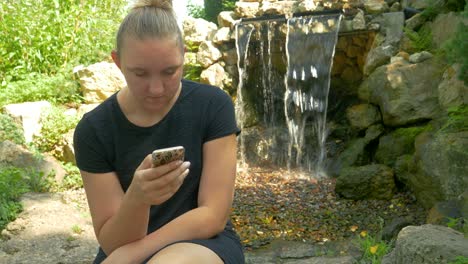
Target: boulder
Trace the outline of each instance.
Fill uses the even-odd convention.
[[[346,111],[346,115],[352,127],[359,129],[366,129],[371,125],[377,123],[381,121],[381,116],[379,110],[376,106],[369,104],[360,104],[349,107]]]
[[[368,52],[364,68],[364,74],[367,75],[371,74],[376,68],[389,62],[391,57],[397,53],[399,44],[403,36],[404,16],[403,12],[393,12],[381,14],[370,23],[380,25],[380,30],[374,41],[374,47]]]
[[[216,32],[217,28],[216,24],[205,20],[200,18],[186,17],[183,23],[183,33],[185,41],[194,45],[199,45],[203,42],[212,39],[213,34]]]
[[[102,102],[113,94],[126,86],[126,82],[124,77],[119,68],[114,63],[108,62],[99,62],[86,67],[82,65],[75,67],[73,71],[80,84],[80,88],[83,94],[85,102],[89,104]]]
[[[406,227],[398,234],[394,250],[390,253],[383,257],[382,264],[397,264],[420,263],[434,264],[447,263],[454,261],[459,256],[468,257],[468,239],[464,238],[463,234],[450,228],[442,226],[428,224],[420,226],[410,226]]]
[[[212,65],[220,59],[222,58],[222,54],[220,50],[214,46],[212,41],[205,41],[200,44],[200,46],[197,55],[197,60],[201,65],[202,67],[207,68]]]
[[[450,132],[446,133],[442,131],[431,134],[423,133],[416,138],[415,145],[415,161],[417,172],[409,179],[408,184],[418,200],[424,207],[431,208],[438,201],[457,200],[468,188],[468,154],[468,130],[457,132]]]
[[[394,193],[395,187],[394,177],[392,169],[382,164],[372,164],[359,167],[350,167],[342,169],[339,176],[336,181],[335,191],[341,196],[347,199],[359,200],[366,199],[391,199]]]
[[[441,81],[438,87],[438,97],[440,105],[443,109],[447,109],[451,107],[461,106],[462,104],[468,105],[468,86],[464,84],[463,80],[459,80],[458,76],[461,69],[460,65],[453,65],[448,67],[444,73]]]
[[[378,105],[382,114],[383,123],[388,126],[403,126],[435,118],[440,111],[437,92],[437,89],[441,79],[443,66],[436,63],[432,58],[423,62],[415,64],[411,64],[400,60],[393,63],[377,68],[359,87],[358,94],[361,99],[369,102]]]
[[[438,15],[431,25],[432,38],[432,42],[435,48],[441,48],[446,41],[454,37],[458,29],[458,26],[461,22],[468,26],[468,19],[463,17],[459,14],[452,12],[444,14],[442,13]]]
[[[3,111],[4,112],[18,122],[18,124],[22,127],[24,134],[25,142],[28,143],[32,142],[34,136],[40,135],[41,127],[40,120],[42,113],[52,108],[51,102],[43,101],[39,101],[37,102],[28,102],[8,105],[4,106]]]
[[[27,169],[31,171],[31,173],[42,173],[43,177],[53,174],[56,181],[60,183],[63,179],[66,173],[62,167],[60,163],[51,156],[47,154],[38,155],[28,150],[21,146],[15,144],[7,140],[0,143],[0,166],[10,166]]]
[[[382,164],[392,167],[396,162],[397,158],[405,154],[413,154],[414,150],[414,142],[417,135],[422,132],[427,128],[425,127],[410,127],[408,128],[400,128],[390,133],[379,138],[379,144],[375,156],[376,161]]]

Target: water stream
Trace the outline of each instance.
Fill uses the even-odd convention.
[[[259,152],[259,159],[268,161],[276,165],[302,171],[310,175],[325,175],[323,164],[326,158],[325,144],[327,135],[326,118],[331,69],[341,18],[341,14],[325,14],[321,15],[295,17],[288,19],[276,19],[241,22],[236,25],[236,44],[238,55],[239,82],[236,109],[242,131],[248,131],[255,127],[257,139],[247,138],[250,133],[242,133],[240,139],[241,161],[245,166],[251,162],[247,151]]]

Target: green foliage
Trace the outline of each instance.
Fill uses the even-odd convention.
[[[23,145],[25,142],[25,140],[22,129],[10,116],[3,114],[0,113],[0,142],[2,141],[9,140],[19,145]]]
[[[83,187],[83,182],[80,173],[79,169],[74,165],[71,163],[66,163],[61,166],[65,169],[66,173],[66,175],[64,178],[60,187],[60,189],[64,190],[65,189],[78,189]]]
[[[414,49],[418,52],[420,51],[431,50],[432,48],[432,33],[429,27],[430,26],[423,26],[418,30],[416,31],[406,28],[403,29],[405,34],[410,40]]]
[[[390,251],[391,245],[379,239],[375,236],[368,235],[367,233],[361,232],[361,234],[357,237],[356,242],[363,253],[360,263],[365,263],[380,264],[383,257],[385,255]]]
[[[4,87],[0,87],[0,107],[8,104],[46,100],[54,104],[77,103],[81,103],[83,100],[80,94],[78,83],[72,79],[71,68],[70,73],[66,74],[61,72],[51,76],[44,74],[33,73],[23,76],[26,79],[14,82],[7,83]]]
[[[207,20],[206,17],[205,8],[202,6],[194,4],[189,0],[188,4],[187,5],[188,15],[194,18],[201,18]]]
[[[464,256],[458,256],[455,258],[456,259],[448,263],[449,264],[468,264],[468,258]]]
[[[413,127],[403,128],[399,128],[394,131],[394,136],[397,137],[404,137],[413,140],[417,137],[416,136],[425,131],[429,131],[432,130],[432,126],[429,124],[428,124],[424,126]]]
[[[468,25],[462,22],[458,26],[454,37],[446,42],[443,48],[450,63],[457,63],[461,65],[461,69],[458,76],[460,80],[464,81],[465,85],[468,85],[468,31]],[[461,14],[461,15],[465,20],[468,19],[468,1],[465,7],[465,9]]]
[[[2,42],[0,49],[0,81],[2,88],[11,82],[27,79],[31,72],[53,75],[62,69],[81,64],[90,64],[101,60],[107,56],[113,47],[114,34],[124,14],[124,8],[128,1],[123,0],[84,0],[80,1],[74,0],[19,0],[15,1],[0,1],[0,38]]]
[[[448,118],[444,125],[440,128],[438,132],[446,132],[444,133],[452,132],[456,132],[461,131],[468,130],[468,105],[464,105],[460,106],[454,107],[448,109]]]
[[[235,3],[238,1],[234,0],[222,0],[223,11],[231,11],[235,9]]]
[[[203,69],[203,68],[201,65],[197,64],[188,64],[184,66],[184,78],[189,80],[196,81],[196,82],[200,81],[200,76]]]
[[[235,6],[236,0],[204,0],[204,11],[202,12],[198,12],[203,15],[198,18],[202,18],[208,21],[209,21],[213,22],[217,24],[217,17],[221,11],[229,11],[234,10]]]
[[[38,151],[42,152],[46,152],[56,157],[61,157],[63,147],[66,143],[63,137],[68,131],[76,126],[79,120],[77,116],[69,115],[65,114],[61,107],[52,107],[51,109],[43,113],[40,121],[42,125],[40,135],[34,138],[33,143],[34,147],[36,147]]]
[[[22,209],[19,199],[21,195],[28,191],[28,186],[24,176],[24,171],[16,168],[10,167],[0,167],[0,230],[4,228],[9,222],[15,219],[17,215]]]
[[[447,225],[448,227],[456,230],[463,233],[465,237],[468,237],[468,220],[461,217],[459,218],[454,218],[448,217],[448,221]]]

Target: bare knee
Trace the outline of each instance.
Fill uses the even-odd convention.
[[[184,242],[182,243],[177,243],[169,246],[160,251],[150,259],[147,263],[150,264],[164,264],[168,263],[175,264],[195,264],[199,263],[214,264],[222,264],[224,263],[218,255],[210,249],[206,247],[192,243]]]

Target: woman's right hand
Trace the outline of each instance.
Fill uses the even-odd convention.
[[[190,162],[174,161],[170,163],[156,167],[152,167],[152,159],[151,155],[148,155],[136,170],[131,184],[128,191],[131,196],[139,202],[149,205],[159,205],[165,202],[175,194],[182,184],[189,171]]]

